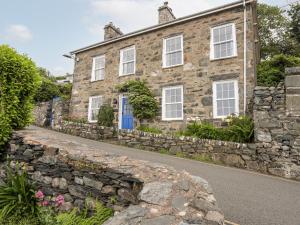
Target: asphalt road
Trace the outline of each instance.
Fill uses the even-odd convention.
[[[161,163],[169,165],[179,170],[185,170],[195,175],[203,177],[209,182],[213,189],[219,205],[225,214],[225,218],[230,221],[243,225],[300,225],[300,182],[293,181],[243,170],[239,169],[204,163],[187,159],[184,159],[152,152],[142,151],[142,150],[104,143],[64,134],[36,127],[31,127],[28,129],[41,133],[46,137],[48,136],[57,140],[67,140],[75,144],[79,143],[106,151],[128,156],[133,158]]]

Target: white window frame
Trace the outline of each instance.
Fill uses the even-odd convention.
[[[93,96],[89,97],[89,101],[88,112],[88,121],[91,123],[96,123],[97,121],[98,120],[94,120],[90,119],[92,118],[91,112],[92,114],[92,99],[95,98],[101,98],[102,103],[99,108],[100,110],[100,108],[103,104],[103,96],[99,96],[101,95],[97,96]]]
[[[216,26],[211,28],[210,43],[210,60],[218,60],[230,58],[237,57],[237,43],[236,32],[236,28],[235,23],[227,23],[229,24],[225,24],[218,26]],[[213,36],[214,30],[219,29],[223,27],[229,26],[230,24],[232,27],[232,40],[230,41],[233,41],[233,55],[224,57],[215,58],[215,45],[218,44],[230,42],[228,40],[226,41],[215,43],[214,44],[214,40]]]
[[[239,115],[239,93],[238,80],[223,80],[221,81],[214,81],[213,84],[213,114],[214,118],[225,118],[229,116],[230,115],[224,116],[218,116],[217,113],[217,92],[216,87],[217,89],[217,84],[232,83],[233,81],[234,85],[234,95],[236,111],[235,114],[238,115]]]
[[[183,86],[181,85],[177,86],[173,86],[163,87],[162,92],[162,120],[165,121],[179,121],[184,119],[183,109],[184,105],[184,99],[183,94],[184,96],[183,90]],[[182,111],[181,115],[183,115],[179,118],[166,118],[166,108],[165,97],[166,90],[174,89],[178,89],[179,87],[181,90],[181,99],[182,107]]]
[[[120,61],[119,72],[119,76],[122,76],[131,75],[135,74],[136,70],[136,49],[134,44],[133,46],[127,47],[120,50]],[[128,49],[133,49],[134,51],[134,60],[125,62],[123,62],[123,52],[126,50],[130,50]],[[134,69],[133,73],[131,73],[123,74],[123,64],[126,63],[131,63],[129,62],[134,62]]]
[[[92,70],[91,77],[91,82],[99,81],[100,80],[104,80],[105,76],[105,55],[102,55],[94,57],[93,58]],[[95,63],[96,59],[100,59],[98,58],[102,58],[104,59],[104,63],[103,67],[98,70],[103,70],[104,72],[103,78],[101,79],[96,80],[95,71]]]
[[[179,66],[184,64],[184,53],[183,49],[184,51],[183,44],[184,46],[183,40],[183,36],[182,34],[180,35],[174,36],[166,38],[163,39],[163,68],[169,68]],[[182,62],[178,64],[174,65],[167,66],[166,63],[166,54],[167,56],[166,48],[166,44],[167,40],[178,38],[179,36],[181,39],[181,48],[182,49],[171,52],[168,52],[168,54],[177,52],[181,51],[182,57]]]

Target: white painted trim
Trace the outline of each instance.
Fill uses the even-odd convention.
[[[217,113],[217,103],[216,99],[217,99],[216,93],[217,93],[216,89],[216,85],[220,83],[224,84],[225,83],[229,83],[233,82],[234,84],[234,94],[236,110],[235,114],[238,115],[239,115],[239,93],[238,80],[224,80],[220,81],[214,81],[213,84],[213,117],[216,118],[225,118],[230,115],[224,116],[218,116]]]
[[[236,32],[236,28],[235,23],[226,23],[228,24],[224,24],[217,26],[211,27],[210,30],[210,59],[211,61],[216,60],[228,59],[229,58],[237,57],[237,43]],[[215,29],[219,29],[223,27],[229,26],[230,25],[232,26],[232,30],[233,48],[233,55],[229,56],[222,57],[218,58],[215,58],[214,51],[214,46],[213,33]]]
[[[184,105],[184,99],[183,95],[184,95],[183,89],[183,85],[179,85],[177,86],[173,86],[163,87],[162,92],[162,121],[179,121],[184,119],[183,109]],[[180,88],[181,90],[181,95],[182,111],[182,117],[178,118],[166,118],[166,117],[165,113],[166,115],[165,98],[165,91],[171,89],[176,89]]]
[[[91,82],[99,81],[100,80],[104,80],[105,74],[105,65],[106,61],[105,59],[105,55],[101,55],[99,56],[93,57],[92,62],[92,67],[91,78]],[[100,58],[104,58],[104,67],[101,69],[104,69],[104,75],[103,79],[96,80],[95,77],[95,60]]]
[[[134,75],[136,71],[136,50],[135,45],[133,45],[128,47],[127,47],[120,50],[120,56],[119,71],[119,76],[121,76]],[[125,50],[129,50],[132,49],[134,50],[134,69],[133,73],[124,74],[122,73],[123,71],[123,53]]]
[[[165,38],[163,40],[163,49],[162,58],[163,64],[163,68],[169,68],[178,66],[183,65],[184,65],[184,51],[183,34],[179,35]],[[181,39],[181,50],[182,58],[182,62],[178,64],[167,66],[166,65],[166,41],[172,39],[178,38],[179,36]]]
[[[93,44],[76,50],[70,52],[71,55],[75,54],[91,49],[101,46],[119,41],[131,37],[137,36],[144,33],[153,31],[167,27],[181,23],[195,19],[207,16],[216,13],[220,12],[237,7],[243,5],[243,1],[237,1],[235,2],[211,9],[207,10],[194,14],[180,18],[164,24],[161,24],[142,29],[137,31],[126,34],[119,37]],[[245,4],[250,4],[254,0],[249,0],[245,2],[247,3]]]
[[[90,96],[89,98],[88,113],[88,121],[91,123],[95,123],[98,121],[96,120],[91,120],[91,115],[92,99],[95,98],[101,98],[102,104],[101,103],[100,108],[103,103],[103,96],[99,95],[100,96]]]

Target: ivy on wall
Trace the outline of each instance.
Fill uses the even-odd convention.
[[[128,100],[131,105],[132,105],[133,109],[133,113],[134,117],[140,120],[145,119],[151,119],[155,117],[157,113],[158,109],[158,104],[153,94],[147,86],[145,81],[135,80],[130,80],[116,87],[119,92],[128,94]]]

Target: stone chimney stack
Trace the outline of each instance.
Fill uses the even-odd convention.
[[[104,40],[112,39],[113,38],[123,35],[123,34],[119,28],[115,26],[114,25],[111,21],[110,23],[105,26],[104,29]]]
[[[176,18],[173,13],[171,8],[168,6],[168,2],[166,1],[163,6],[159,7],[158,11],[159,13],[159,24],[165,23],[176,19]]]

